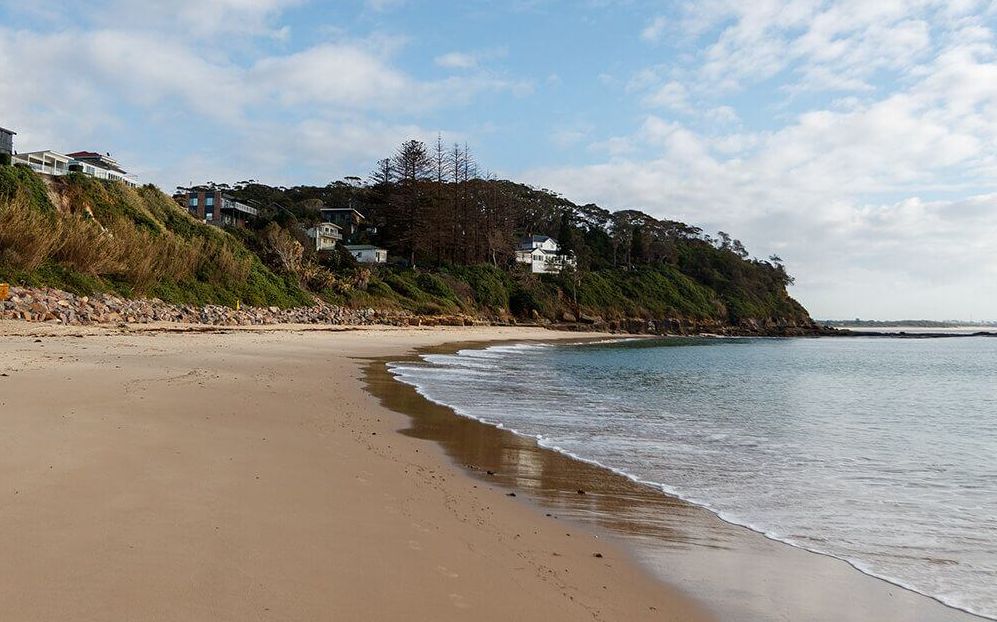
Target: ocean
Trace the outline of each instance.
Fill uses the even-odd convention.
[[[581,344],[506,344],[448,354],[426,354],[421,361],[390,365],[393,374],[432,401],[449,406],[458,413],[538,439],[538,444],[609,468],[716,513],[721,518],[790,545],[845,560],[860,570],[966,611],[997,619],[997,338],[912,339],[857,337],[836,339],[692,338],[633,339]]]

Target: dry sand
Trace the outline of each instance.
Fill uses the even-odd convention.
[[[547,517],[503,488],[467,476],[450,464],[436,444],[396,433],[408,419],[382,407],[361,385],[363,358],[399,355],[417,347],[459,340],[550,339],[559,335],[531,329],[461,329],[135,334],[0,322],[0,430],[0,619],[9,620],[595,620],[707,620],[697,604],[650,577],[622,550],[591,533]]]

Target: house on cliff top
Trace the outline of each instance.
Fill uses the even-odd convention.
[[[334,249],[337,243],[341,241],[343,237],[341,228],[335,224],[331,223],[320,223],[306,230],[306,235],[314,242],[316,251],[325,251]]]
[[[0,164],[8,164],[14,152],[13,147],[13,138],[16,134],[16,132],[0,127]]]
[[[122,168],[115,159],[111,157],[109,153],[102,154],[90,151],[81,151],[67,154],[71,161],[68,167],[69,172],[81,172],[95,178],[120,181],[133,187],[138,185],[137,181]]]
[[[532,235],[523,239],[517,247],[516,254],[516,261],[525,264],[529,264],[532,272],[537,274],[556,273],[569,266],[573,267],[577,264],[575,258],[570,254],[563,253],[557,240],[545,235]]]
[[[228,225],[239,226],[245,226],[251,218],[258,216],[259,210],[236,200],[216,187],[208,185],[191,187],[174,195],[174,199],[189,211],[191,215],[204,223],[220,226]]]
[[[82,151],[66,154],[50,150],[42,150],[18,153],[13,153],[11,137],[14,133],[0,128],[0,161],[9,157],[10,164],[24,165],[41,174],[59,176],[74,172],[78,172],[98,179],[119,181],[133,187],[139,186],[137,180],[125,171],[110,155],[87,151]],[[10,150],[10,156],[5,156],[5,141]]]

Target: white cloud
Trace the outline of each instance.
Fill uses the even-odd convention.
[[[641,32],[641,37],[644,41],[655,42],[660,39],[668,25],[668,20],[663,16],[656,16]]]
[[[307,0],[110,0],[105,4],[89,5],[81,17],[103,28],[132,29],[145,29],[153,25],[164,28],[170,24],[173,38],[192,37],[206,39],[221,35],[232,36],[251,36],[280,34],[282,28],[273,24],[284,11],[304,3]]]
[[[657,108],[666,108],[681,112],[687,112],[691,111],[689,99],[689,94],[685,86],[681,83],[677,81],[671,81],[656,87],[651,93],[644,97],[643,102],[646,106]]]
[[[453,69],[470,69],[478,66],[478,58],[473,54],[458,52],[451,52],[436,57],[435,62],[438,66]]]
[[[416,90],[416,85],[409,77],[390,66],[386,60],[358,46],[345,44],[323,44],[291,55],[263,58],[248,72],[252,82],[276,93],[279,100],[286,104],[319,103],[351,107],[391,107]]]
[[[904,72],[931,53],[933,27],[949,27],[979,10],[984,3],[972,0],[956,3],[939,0],[886,0],[875,2],[863,0],[839,0],[835,2],[812,0],[762,0],[746,3],[729,0],[714,0],[686,4],[683,31],[701,34],[715,32],[715,38],[704,50],[701,78],[709,81],[713,88],[735,89],[747,82],[767,79],[785,71],[797,73],[796,90],[844,90],[869,89],[878,71]]]

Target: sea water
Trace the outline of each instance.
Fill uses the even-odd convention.
[[[721,517],[792,545],[845,559],[861,570],[971,612],[997,619],[997,339],[984,337],[923,339],[857,337],[834,339],[732,339],[680,338],[628,340],[576,345],[503,345],[423,357],[423,362],[392,365],[392,373],[431,400],[453,407],[456,412],[538,438],[540,443],[620,471],[715,512]]]

